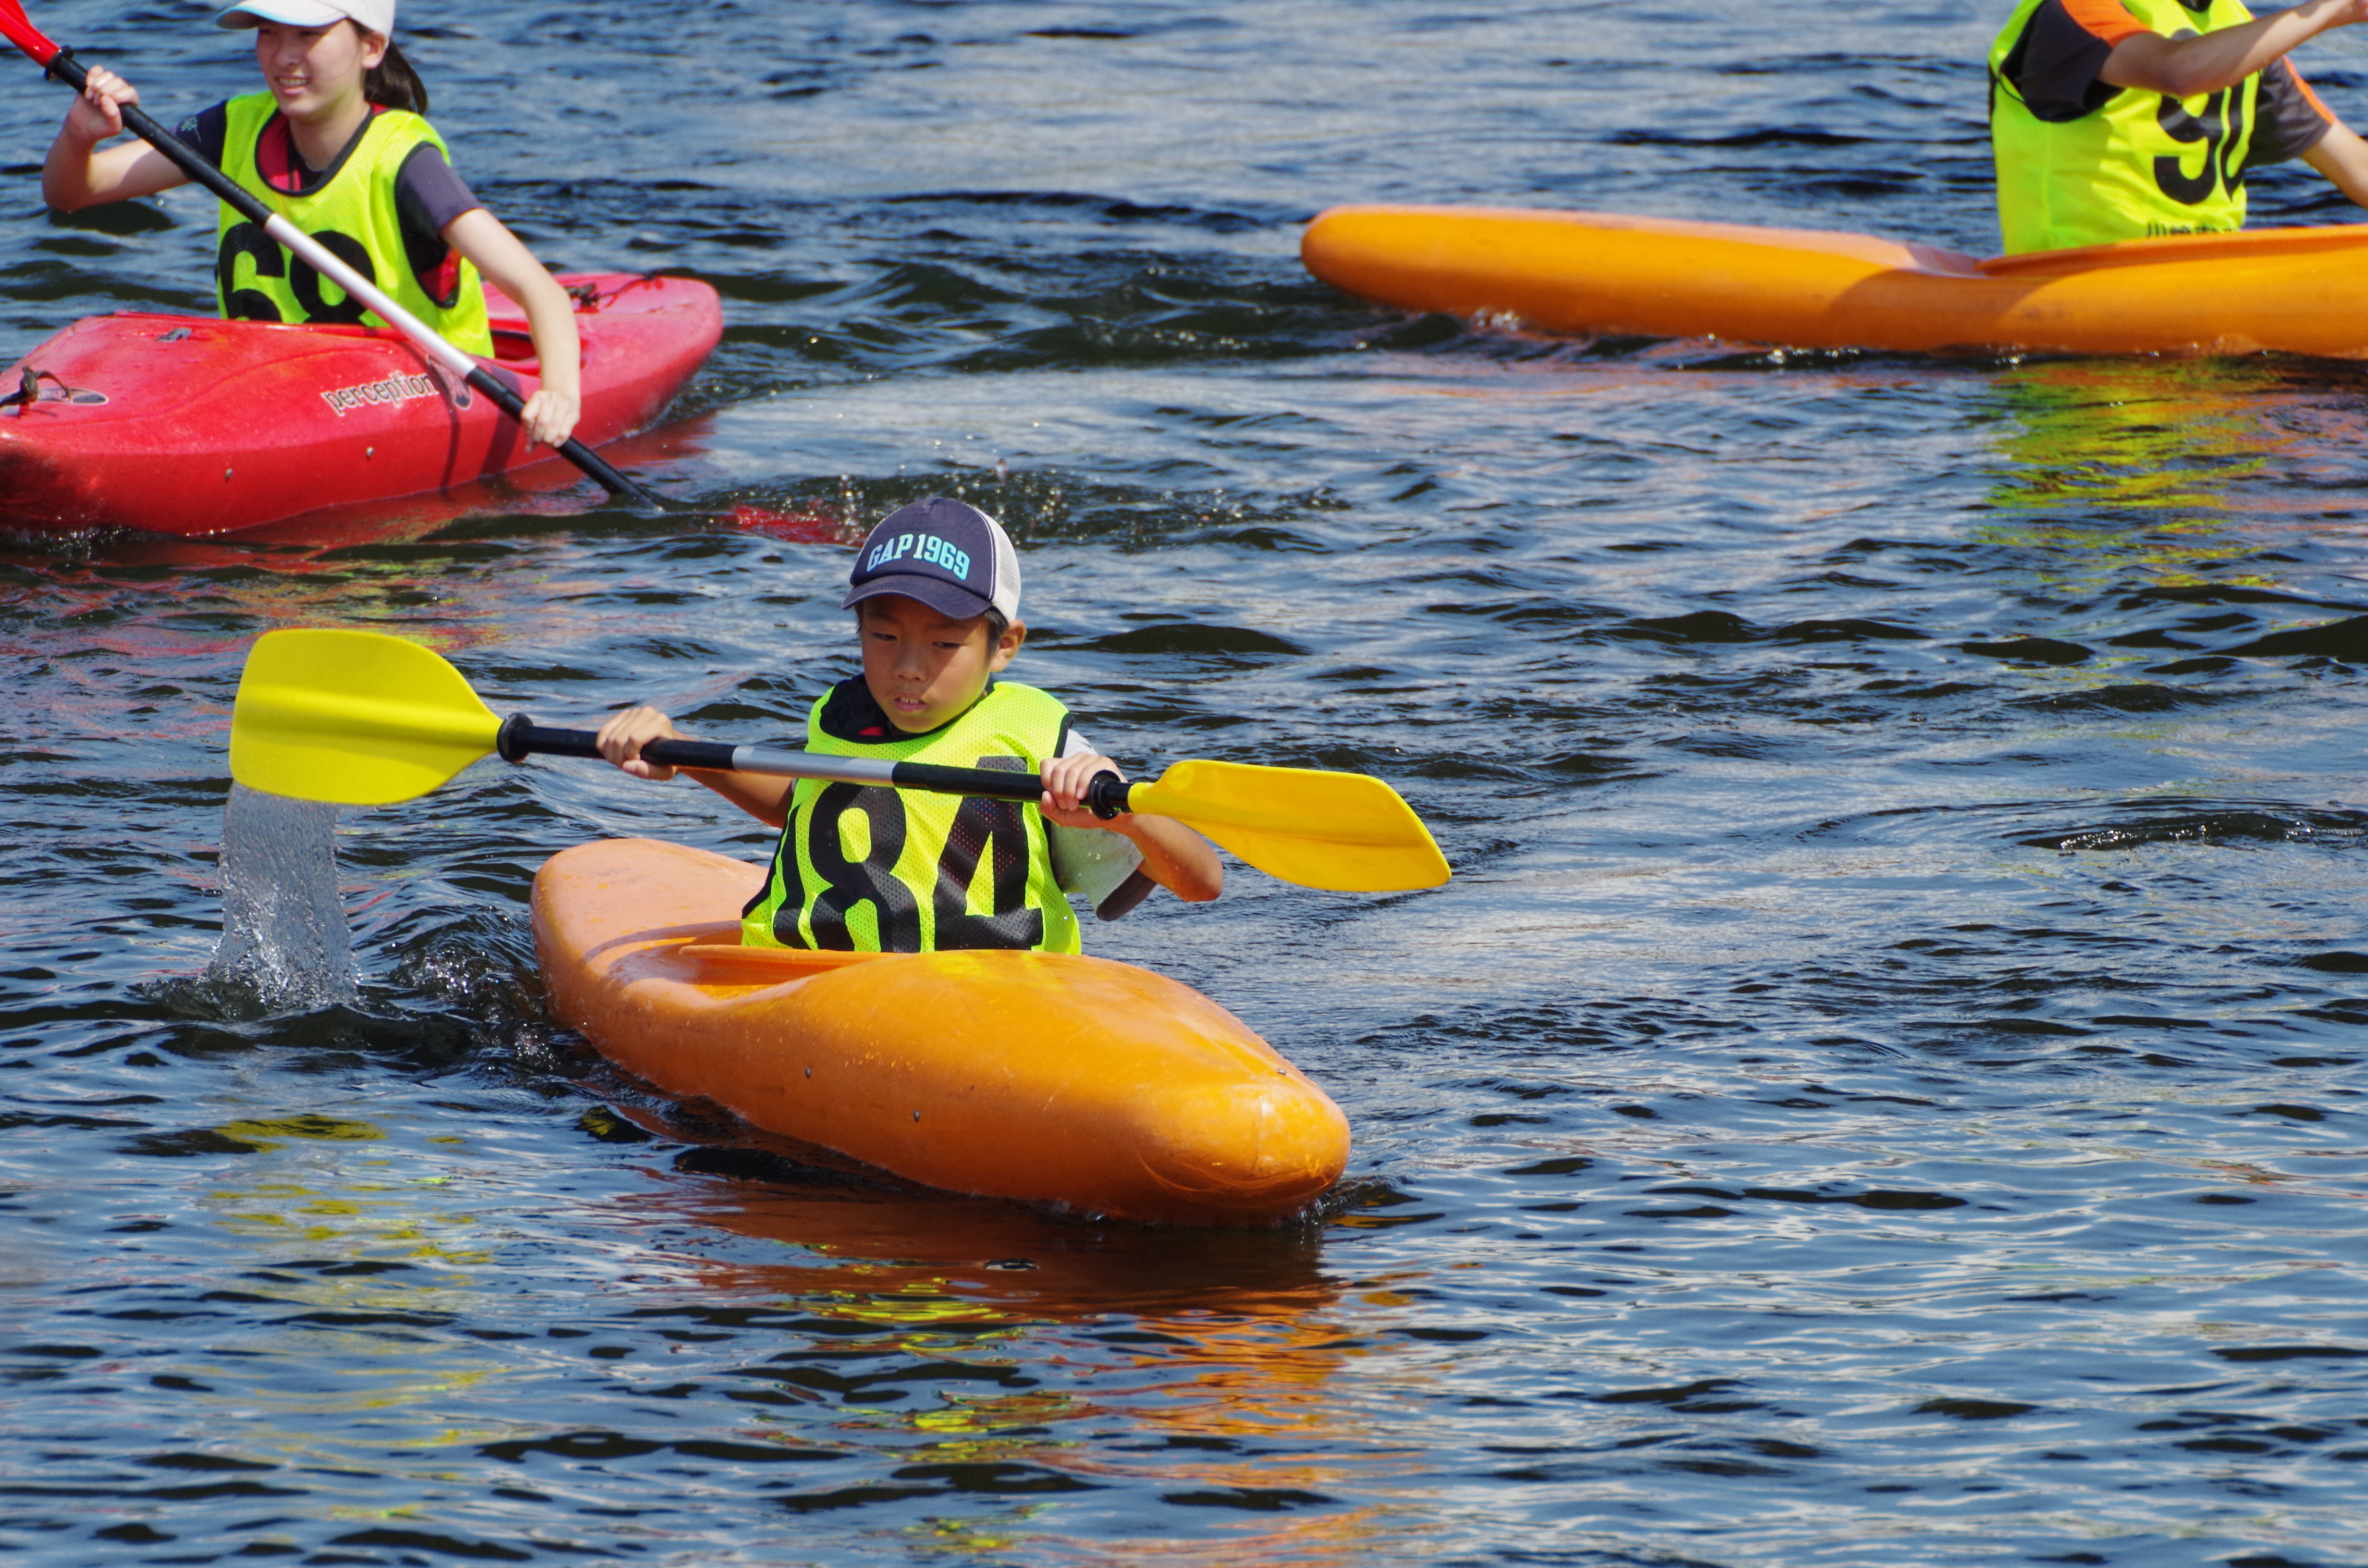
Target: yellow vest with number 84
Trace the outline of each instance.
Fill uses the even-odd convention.
[[[744,913],[742,941],[747,946],[896,952],[1001,949],[1075,953],[1082,947],[1077,919],[1054,875],[1046,827],[1036,804],[806,779],[798,781],[766,884]],[[952,766],[1039,770],[1066,738],[1066,709],[1049,693],[1016,683],[998,682],[963,715],[928,734],[868,743],[843,740],[824,731],[820,720],[828,695],[816,699],[809,719],[807,747],[813,752]]]

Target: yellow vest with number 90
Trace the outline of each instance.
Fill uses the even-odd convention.
[[[2219,92],[2180,99],[2134,88],[2121,88],[2100,108],[2069,120],[2044,121],[2022,101],[2005,69],[2041,0],[2021,0],[1990,51],[1990,116],[2001,227],[2007,254],[2106,244],[2154,235],[2238,230],[2246,217],[2245,164],[2254,135],[2260,83],[2258,74]],[[2131,17],[2154,32],[2170,38],[2217,31],[2252,19],[2240,0],[2209,0],[2199,7],[2176,0],[2123,0]]]
[[[484,357],[493,352],[486,304],[476,269],[461,259],[451,297],[438,300],[427,292],[405,252],[394,193],[395,179],[407,157],[423,142],[444,152],[445,142],[422,117],[397,109],[375,111],[342,164],[321,188],[298,196],[275,188],[262,175],[256,156],[264,132],[279,111],[268,92],[230,99],[222,168],[232,180],[306,233],[461,349]],[[218,299],[224,318],[270,322],[385,324],[225,203],[220,209],[217,256]]]

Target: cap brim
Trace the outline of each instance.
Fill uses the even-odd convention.
[[[256,0],[225,9],[216,17],[216,27],[227,30],[251,29],[267,21],[302,28],[326,28],[347,18],[347,12],[316,0]]]
[[[920,574],[892,574],[851,588],[841,601],[841,608],[849,608],[864,599],[892,595],[910,598],[951,618],[967,619],[983,615],[992,607],[991,601],[957,585]]]

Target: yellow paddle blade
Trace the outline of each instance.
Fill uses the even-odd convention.
[[[1133,811],[1171,816],[1193,827],[1246,862],[1281,880],[1317,889],[1357,892],[1399,891],[1442,885],[1452,873],[1425,824],[1389,785],[1379,779],[1356,774],[1194,760],[1172,764],[1155,783],[1134,786],[1129,799]]]
[[[230,756],[233,778],[252,789],[300,799],[351,805],[379,805],[407,800],[433,790],[495,747],[500,721],[477,698],[460,673],[433,651],[405,639],[372,632],[329,630],[290,630],[266,633],[250,651],[233,709]]]

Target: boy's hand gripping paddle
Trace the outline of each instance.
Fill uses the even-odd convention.
[[[280,795],[351,805],[388,804],[429,792],[488,753],[516,763],[533,754],[598,757],[594,732],[542,728],[520,713],[504,721],[484,705],[452,665],[418,642],[374,632],[307,629],[266,633],[250,652],[233,710],[230,756],[233,777],[242,785]],[[1302,886],[1338,891],[1388,892],[1437,886],[1451,871],[1423,823],[1386,783],[1365,775],[1196,760],[1172,764],[1156,782],[1131,784],[1106,774],[1096,777],[1087,802],[1099,817],[1138,812],[1175,817],[1262,871]],[[666,739],[643,747],[642,756],[661,765],[1036,801],[1042,787],[1036,775]]]
[[[134,105],[120,106],[124,125],[188,176],[262,228],[281,245],[400,331],[431,358],[515,419],[523,418],[524,400],[470,355],[450,343],[283,216],[267,207]],[[87,68],[34,28],[17,0],[0,0],[0,33],[50,74],[80,92],[86,85]],[[616,496],[655,509],[656,498],[573,437],[556,450]]]

